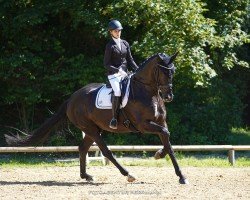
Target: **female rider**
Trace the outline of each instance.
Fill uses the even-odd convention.
[[[123,40],[120,38],[121,34],[121,31],[123,28],[121,24],[118,20],[111,20],[108,25],[108,29],[112,38],[106,46],[104,60],[104,65],[107,70],[108,79],[114,92],[114,95],[112,101],[112,112],[113,118],[111,119],[109,127],[113,129],[117,129],[117,119],[119,111],[121,94],[120,83],[123,78],[127,76],[127,66],[130,66],[135,70],[139,69],[137,65],[134,61],[132,57],[130,47],[127,41]]]

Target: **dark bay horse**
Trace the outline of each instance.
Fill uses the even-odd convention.
[[[144,133],[150,133],[157,134],[160,138],[164,148],[157,151],[155,155],[155,159],[163,158],[169,154],[177,175],[181,184],[189,183],[182,173],[175,157],[173,149],[169,140],[170,134],[166,121],[166,110],[164,102],[171,102],[173,98],[172,85],[172,80],[175,69],[173,62],[177,55],[177,53],[171,56],[159,53],[152,56],[141,64],[138,71],[132,75],[131,80],[129,101],[123,109],[129,119],[139,132]],[[102,130],[119,133],[127,133],[132,131],[123,125],[124,116],[120,115],[118,122],[118,130],[109,129],[109,122],[112,116],[111,110],[96,109],[95,102],[97,93],[103,84],[96,83],[92,83],[78,90],[67,100],[60,106],[59,111],[46,121],[36,130],[31,134],[22,138],[18,136],[5,135],[8,144],[14,146],[19,146],[38,145],[45,141],[48,137],[53,127],[57,125],[61,121],[67,118],[86,135],[79,146],[80,162],[80,177],[89,181],[93,180],[91,176],[86,173],[86,155],[91,145],[95,142],[102,152],[104,156],[108,158],[120,171],[122,175],[126,176],[129,182],[136,180],[125,168],[121,166],[113,156],[100,134]]]

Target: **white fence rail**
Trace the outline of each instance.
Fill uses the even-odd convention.
[[[235,151],[249,151],[250,149],[250,145],[173,145],[174,152],[175,151],[228,151],[228,157],[229,161],[233,166],[235,163]],[[28,152],[78,152],[78,147],[76,146],[53,146],[49,147],[0,147],[0,153],[9,153]],[[108,146],[108,148],[112,151],[156,151],[162,148],[162,146],[149,146],[142,145],[138,146]],[[96,146],[91,146],[89,150],[90,151],[99,151],[99,148]]]

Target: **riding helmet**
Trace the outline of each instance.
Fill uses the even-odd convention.
[[[122,30],[123,28],[121,24],[118,20],[111,20],[108,25],[108,30],[116,30],[114,29]]]

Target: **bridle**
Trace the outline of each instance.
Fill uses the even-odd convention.
[[[169,70],[168,75],[168,80],[170,80],[172,75],[171,71],[174,67],[174,65],[171,66],[173,67],[167,67],[163,65],[158,64],[155,66],[160,66],[158,67],[153,67],[155,68],[154,73],[154,74],[156,85],[157,90],[163,89],[167,89],[172,90],[172,83],[169,82],[167,85],[160,85],[159,82],[160,71],[159,67],[161,67],[165,69]],[[133,77],[133,81],[135,81],[144,85],[152,88],[155,87],[155,86],[149,83],[146,83],[134,78]]]
[[[168,84],[166,85],[160,85],[159,82],[159,73],[160,69],[157,67],[158,68],[154,71],[157,71],[157,79],[156,77],[157,89],[160,90],[167,90],[172,91],[172,87],[173,85],[171,81],[170,83],[170,81],[172,77],[172,73],[171,71],[174,67],[174,65],[170,66],[172,67],[167,67],[163,65],[158,64],[156,64],[160,67],[168,70]]]

